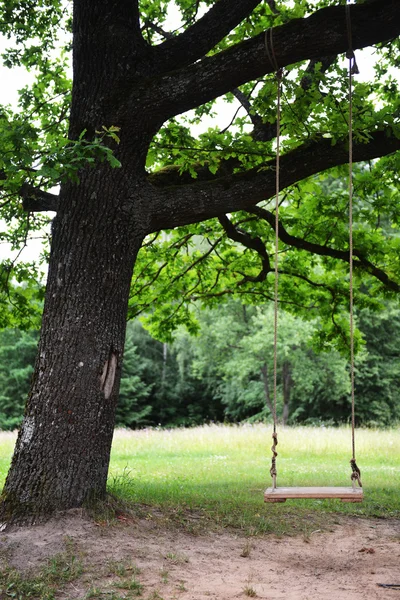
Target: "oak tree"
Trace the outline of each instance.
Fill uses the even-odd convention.
[[[127,317],[143,312],[156,318],[166,333],[180,321],[195,327],[187,305],[199,298],[211,303],[230,293],[263,301],[271,296],[273,261],[271,245],[274,214],[269,201],[275,190],[276,68],[283,69],[281,188],[281,300],[287,304],[332,315],[333,327],[340,329],[340,311],[347,293],[348,237],[346,222],[348,199],[341,181],[348,158],[348,101],[345,56],[348,51],[374,46],[375,71],[371,81],[354,83],[354,161],[361,163],[357,172],[354,263],[360,304],[372,302],[377,295],[397,294],[400,282],[398,245],[399,97],[395,69],[399,67],[400,3],[394,0],[364,0],[347,7],[337,0],[287,2],[271,0],[153,0],[40,0],[5,0],[0,9],[0,30],[13,41],[2,57],[8,67],[25,66],[33,72],[33,82],[21,91],[18,111],[3,105],[0,115],[1,146],[0,169],[2,219],[9,225],[2,238],[23,246],[30,232],[42,228],[47,211],[55,211],[40,342],[31,389],[2,499],[2,521],[23,521],[54,510],[80,506],[91,497],[104,497],[121,371]],[[16,315],[26,324],[41,304],[34,266],[5,260],[1,281],[5,296],[2,324],[7,325]],[[196,136],[192,128],[215,109],[214,100],[221,97],[236,110],[224,127],[218,125]],[[180,13],[180,22],[173,32],[168,27],[171,7]],[[68,54],[72,47],[72,89],[68,79]],[[53,185],[60,184],[59,195],[52,192]]]

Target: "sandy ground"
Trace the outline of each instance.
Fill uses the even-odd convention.
[[[400,590],[380,587],[376,584],[400,584],[400,520],[366,520],[355,518],[345,518],[326,531],[317,530],[306,536],[278,538],[272,535],[247,538],[228,532],[194,535],[168,527],[163,527],[152,518],[126,519],[122,517],[118,525],[109,526],[91,521],[78,511],[72,511],[46,524],[13,530],[0,534],[0,557],[20,569],[37,569],[47,558],[65,549],[65,544],[69,542],[85,564],[84,574],[77,580],[67,584],[57,596],[60,600],[83,598],[92,585],[104,592],[97,598],[110,598],[112,589],[119,598],[129,597],[128,591],[116,590],[114,584],[122,579],[110,571],[110,565],[129,564],[139,568],[137,579],[143,586],[141,593],[142,599],[185,600],[227,599],[253,597],[264,599],[306,600],[341,599],[347,600],[400,598]]]

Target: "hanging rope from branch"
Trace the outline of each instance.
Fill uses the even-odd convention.
[[[351,478],[354,488],[356,480],[361,488],[362,487],[360,471],[356,463],[355,450],[355,408],[354,327],[353,300],[353,101],[353,84],[352,77],[359,72],[356,62],[352,44],[350,5],[346,4],[346,23],[348,39],[348,51],[346,55],[349,60],[349,153],[349,260],[350,270],[349,275],[350,349],[351,403],[352,439],[352,458],[350,462],[352,471]],[[273,480],[272,490],[276,490],[276,480],[277,476],[276,459],[278,455],[276,448],[278,443],[277,430],[277,362],[278,316],[278,264],[279,242],[279,202],[280,180],[280,140],[282,71],[277,62],[273,44],[273,31],[271,27],[265,33],[265,49],[270,63],[276,72],[277,88],[276,174],[275,215],[275,278],[274,301],[274,353],[273,413],[272,456],[270,474]]]
[[[277,86],[277,107],[276,130],[276,173],[275,206],[275,243],[274,276],[274,333],[273,356],[273,444],[271,448],[272,454],[270,474],[273,480],[273,488],[276,489],[276,479],[277,475],[276,462],[277,453],[276,448],[278,443],[277,430],[277,359],[278,321],[278,263],[279,241],[279,202],[280,180],[280,132],[281,110],[281,93],[283,70],[279,68],[274,51],[273,40],[273,31],[271,27],[265,33],[265,48],[269,60],[276,72]]]
[[[350,5],[346,3],[346,23],[348,39],[348,50],[345,56],[348,58],[349,96],[349,280],[350,337],[350,367],[351,389],[351,413],[352,435],[352,456],[350,463],[352,471],[351,478],[353,485],[357,482],[362,488],[361,473],[356,463],[355,440],[355,377],[354,354],[354,321],[353,298],[353,75],[358,74],[359,72],[352,45],[351,18],[350,9]]]

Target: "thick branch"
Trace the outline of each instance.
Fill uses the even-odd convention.
[[[174,171],[170,180],[175,184],[165,189],[169,178],[164,173],[158,177],[156,173],[149,177],[149,182],[156,186],[159,181],[160,188],[153,188],[152,215],[148,233],[201,221],[239,210],[247,210],[264,200],[274,196],[276,180],[275,161],[271,160],[261,167],[223,177],[216,177],[214,181],[205,181],[180,186],[176,184],[176,174]],[[333,146],[329,139],[322,138],[305,144],[289,152],[281,157],[280,186],[281,190],[305,178],[325,170],[348,162],[348,150],[347,141],[339,142]],[[353,147],[354,162],[368,160],[389,154],[400,149],[400,140],[393,136],[389,138],[385,132],[379,131],[371,134],[369,143],[355,143]]]
[[[224,51],[196,63],[188,68],[169,73],[148,87],[146,101],[146,106],[152,106],[162,113],[165,119],[203,104],[249,81],[274,71],[273,65],[269,63],[265,48],[265,34],[260,34],[249,40],[246,40]],[[282,67],[305,60],[317,59],[322,56],[338,55],[347,51],[348,43],[345,14],[345,6],[323,8],[306,19],[296,19],[273,29],[273,49],[278,65]],[[400,3],[392,0],[372,0],[371,2],[351,5],[352,40],[354,49],[365,47],[394,38],[400,34]]]
[[[175,35],[173,33],[163,30],[161,27],[154,23],[150,22],[147,22],[147,27],[151,29],[157,33],[165,39],[175,39]]]
[[[242,281],[238,282],[238,285],[242,285],[248,282],[259,282],[264,281],[268,273],[272,271],[268,253],[264,244],[261,238],[251,236],[245,231],[237,227],[230,221],[226,215],[220,215],[219,221],[229,238],[238,242],[249,249],[256,251],[261,258],[262,264],[262,268],[257,276],[246,275]]]
[[[24,184],[20,190],[20,194],[23,200],[22,204],[23,208],[26,212],[41,212],[52,211],[57,212],[59,200],[59,196],[54,194],[49,193],[28,184]]]
[[[235,27],[252,12],[262,0],[218,0],[205,15],[180,35],[166,41],[155,48],[157,66],[162,73],[190,64],[203,57]]]

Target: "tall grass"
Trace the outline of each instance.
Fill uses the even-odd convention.
[[[185,508],[199,510],[219,523],[259,531],[296,529],[295,519],[302,516],[312,523],[328,513],[342,513],[382,517],[400,515],[400,430],[358,430],[356,436],[356,453],[363,480],[365,500],[362,504],[348,504],[333,500],[305,500],[291,501],[277,506],[263,503],[263,490],[270,485],[271,429],[263,425],[245,425],[241,426],[206,426],[190,429],[129,431],[117,430],[114,438],[110,476],[110,488],[127,500],[177,510]],[[351,428],[293,427],[279,430],[278,486],[350,486]]]
[[[2,488],[9,468],[14,447],[16,439],[16,432],[10,432],[0,432],[0,488]]]
[[[110,466],[109,489],[124,500],[137,505],[150,505],[177,517],[194,511],[208,522],[243,528],[247,531],[292,531],[298,529],[300,522],[317,528],[330,515],[340,513],[384,517],[400,517],[400,430],[358,430],[356,434],[356,452],[358,464],[362,472],[365,501],[361,504],[348,504],[333,500],[305,500],[289,501],[282,505],[263,504],[263,490],[270,485],[271,428],[263,425],[223,426],[212,425],[186,429],[161,430],[151,429],[137,431],[115,430]],[[278,460],[278,486],[350,486],[351,431],[349,427],[336,428],[316,427],[289,427],[279,429]],[[12,433],[0,433],[0,476],[3,483],[8,468],[15,438]]]

